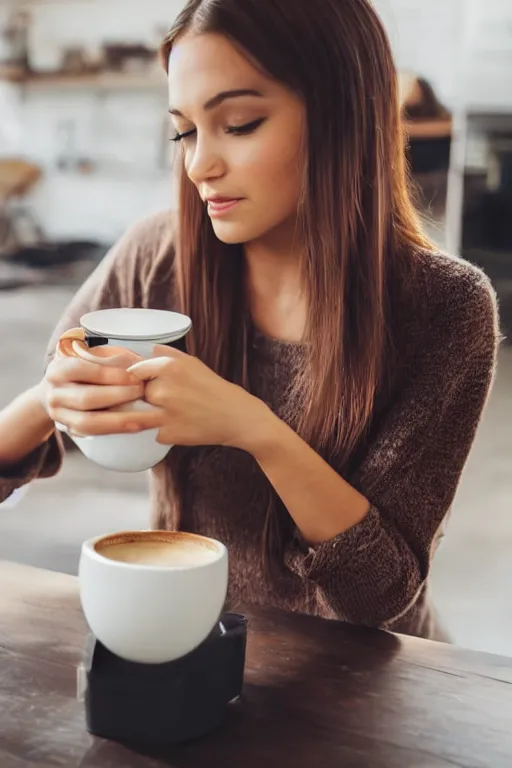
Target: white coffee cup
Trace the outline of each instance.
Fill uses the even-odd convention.
[[[228,582],[228,554],[225,546],[218,541],[193,534],[168,531],[128,531],[99,537],[86,541],[82,546],[79,568],[80,597],[85,617],[94,636],[111,652],[128,661],[152,664],[169,662],[188,654],[205,640],[218,622],[225,602]],[[128,546],[140,551],[149,544],[171,552],[174,546],[178,561],[177,565],[164,564],[160,561],[141,563],[112,559],[112,553],[121,546],[125,555]]]
[[[133,308],[101,310],[86,314],[81,319],[81,329],[72,329],[62,336],[57,347],[57,353],[82,357],[103,365],[115,365],[126,368],[139,360],[151,357],[155,344],[172,345],[184,338],[191,326],[191,320],[187,316],[169,311]],[[131,434],[114,434],[95,436],[81,436],[67,433],[86,457],[107,469],[122,472],[141,472],[153,467],[164,459],[171,447],[157,442],[158,428]],[[141,399],[112,409],[123,411],[149,410],[153,407]],[[58,430],[67,431],[62,425],[56,424]]]
[[[191,319],[187,316],[176,312],[141,308],[116,308],[96,311],[83,315],[80,321],[81,327],[85,330],[87,339],[91,343],[100,339],[107,345],[126,348],[143,358],[150,358],[155,344],[169,345],[177,342],[185,337],[192,325]]]

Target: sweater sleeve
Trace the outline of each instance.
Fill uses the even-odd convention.
[[[108,253],[75,295],[59,320],[50,340],[46,355],[45,368],[52,359],[57,341],[64,331],[80,325],[80,319],[85,313],[106,308],[138,306],[145,306],[147,287],[155,260],[156,246],[166,220],[162,215],[147,219],[134,225]],[[62,440],[59,434],[54,432],[47,441],[37,448],[21,462],[7,470],[3,469],[0,475],[0,503],[9,498],[13,492],[34,480],[54,476],[61,467],[64,451]]]
[[[405,382],[373,434],[360,465],[348,480],[371,502],[369,512],[363,521],[335,538],[313,549],[298,547],[289,553],[288,564],[292,570],[315,584],[336,615],[358,624],[383,627],[391,625],[413,607],[427,578],[434,546],[452,502],[491,386],[495,367],[498,334],[497,317],[494,294],[486,282],[481,281],[460,309],[448,312],[441,333],[430,333],[430,347],[420,349],[405,378]]]

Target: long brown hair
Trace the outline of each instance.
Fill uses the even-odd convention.
[[[298,230],[303,248],[302,271],[308,306],[304,343],[308,352],[306,368],[297,375],[289,394],[290,401],[301,403],[294,426],[299,434],[325,458],[345,466],[369,427],[379,386],[386,377],[390,359],[390,325],[397,275],[404,275],[414,248],[430,246],[422,235],[408,192],[396,73],[386,34],[369,0],[190,0],[175,22],[164,43],[162,54],[166,67],[173,44],[183,33],[220,33],[229,39],[267,74],[300,95],[307,115],[306,166],[303,199],[298,215]],[[179,221],[176,246],[175,274],[181,309],[194,319],[187,348],[226,379],[243,381],[248,351],[246,306],[243,300],[243,246],[225,246],[216,237],[199,196],[178,159],[179,185]],[[265,530],[265,553],[280,556],[293,526],[275,497]]]

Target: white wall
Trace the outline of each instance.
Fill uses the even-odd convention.
[[[31,8],[34,24],[32,38],[33,44],[37,50],[35,55],[41,55],[42,48],[51,47],[59,48],[65,45],[76,45],[93,46],[106,41],[129,42],[143,42],[156,45],[162,37],[162,32],[169,28],[174,18],[184,4],[183,0],[66,0],[46,0],[41,4],[34,3]]]
[[[18,151],[21,143],[21,127],[20,102],[18,89],[14,88],[6,83],[0,81],[0,154],[10,154]],[[5,28],[8,18],[8,7],[0,5],[0,29]],[[6,45],[4,41],[0,37],[0,56],[5,55]]]
[[[467,39],[463,88],[465,102],[471,107],[504,110],[512,111],[512,0],[467,0]]]
[[[465,34],[465,20],[467,0],[373,0],[374,5],[382,20],[388,33],[398,68],[412,71],[428,79],[440,97],[449,107],[453,107],[460,96],[460,84],[463,46]]]
[[[32,197],[32,202],[49,238],[95,237],[109,241],[116,239],[133,220],[172,204],[170,178],[165,158],[168,130],[165,79],[162,72],[162,86],[146,90],[99,92],[84,89],[20,88],[4,85],[0,87],[0,155],[24,155],[44,167],[45,176]],[[60,0],[46,0],[40,5],[32,5],[33,26],[31,38],[32,62],[33,68],[50,70],[57,65],[59,52],[66,46],[81,45],[93,49],[106,42],[140,42],[157,45],[184,3],[180,0],[74,0],[67,5]],[[57,160],[62,155],[66,124],[74,124],[74,154],[96,162],[96,171],[86,175],[58,169]]]
[[[5,86],[0,93],[0,153],[28,155],[45,168],[45,178],[32,199],[49,237],[93,236],[113,240],[136,218],[171,203],[170,176],[161,159],[167,114],[165,87],[155,91],[96,95],[85,92],[27,91],[22,100],[19,91]],[[35,66],[55,66],[55,55],[63,46],[77,44],[95,47],[106,41],[139,41],[156,44],[182,6],[184,0],[73,0],[69,2],[47,0],[32,8],[34,20],[32,39]],[[398,66],[419,72],[431,80],[443,99],[451,106],[457,93],[457,64],[461,22],[461,7],[467,0],[373,0],[388,30]],[[88,176],[58,171],[55,162],[62,149],[62,131],[65,120],[77,125],[76,148],[80,154],[98,161],[98,171]]]

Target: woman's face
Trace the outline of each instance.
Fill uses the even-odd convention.
[[[302,102],[291,91],[262,74],[223,36],[212,34],[194,36],[186,34],[174,44],[169,61],[170,112],[176,137],[183,152],[186,171],[208,209],[215,233],[220,240],[227,243],[245,243],[270,236],[281,236],[293,233],[301,190],[304,166],[303,142],[305,114]]]

